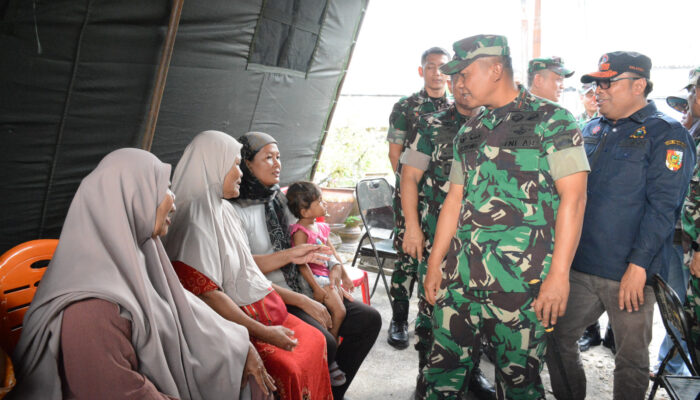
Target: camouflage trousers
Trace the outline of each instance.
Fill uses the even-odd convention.
[[[422,280],[418,280],[419,261],[403,252],[401,247],[403,240],[403,236],[404,230],[395,229],[395,237],[394,244],[398,254],[398,258],[395,262],[391,280],[391,284],[390,293],[394,301],[409,301],[412,294],[414,286],[417,280],[422,287]]]
[[[685,304],[687,314],[691,317],[689,322],[691,326],[691,333],[692,343],[687,343],[690,352],[694,346],[696,353],[700,354],[700,278],[692,275],[690,277],[690,281]]]
[[[395,175],[395,180],[396,184],[393,202],[394,218],[394,239],[393,244],[397,252],[398,258],[394,265],[394,271],[392,275],[390,293],[393,301],[409,301],[417,278],[419,261],[403,252],[402,245],[405,232],[405,220],[401,204],[400,185],[400,167],[399,170]],[[418,284],[422,285],[422,281]]]
[[[544,399],[544,390],[540,375],[546,348],[545,330],[537,320],[531,305],[533,299],[529,293],[509,293],[473,290],[469,291],[455,285],[439,291],[434,311],[433,324],[434,339],[427,365],[422,369],[417,388],[417,399],[458,399],[461,392],[467,392],[469,377],[483,337],[493,348],[496,360],[496,390],[499,399]]]
[[[433,306],[425,299],[425,292],[423,284],[427,270],[427,255],[424,260],[418,264],[418,272],[417,276],[418,282],[418,310],[415,323],[415,335],[417,339],[415,347],[418,353],[419,367],[419,372],[427,363],[429,354],[433,341],[433,325],[432,321],[433,315]]]

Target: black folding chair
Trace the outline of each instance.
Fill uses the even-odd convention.
[[[692,338],[690,332],[690,328],[689,319],[685,312],[678,296],[675,292],[658,274],[653,277],[653,288],[664,326],[668,335],[672,339],[673,346],[661,363],[654,379],[654,383],[649,396],[649,400],[653,399],[659,386],[662,386],[669,393],[673,389],[666,386],[663,379],[663,373],[670,359],[678,352],[681,356],[684,362],[693,376],[698,376],[698,371],[700,371],[700,365],[697,354],[691,348]],[[688,343],[690,353],[690,358],[681,345],[681,339]]]
[[[366,230],[357,247],[352,264],[354,266],[359,256],[372,257],[377,261],[378,273],[371,292],[370,297],[374,294],[380,277],[382,278],[389,300],[392,301],[389,287],[383,267],[386,259],[397,259],[397,253],[393,246],[393,239],[394,217],[392,205],[393,189],[384,178],[362,179],[356,186],[356,197],[362,220]]]

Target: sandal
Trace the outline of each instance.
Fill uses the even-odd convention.
[[[329,373],[330,377],[331,385],[335,387],[344,385],[346,382],[346,378],[345,373],[341,370],[336,362],[333,362],[329,368]]]

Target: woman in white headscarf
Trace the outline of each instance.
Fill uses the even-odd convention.
[[[241,178],[240,161],[240,143],[223,132],[207,131],[198,134],[187,147],[175,170],[172,187],[178,197],[178,209],[175,215],[170,233],[166,237],[165,246],[181,281],[186,288],[199,296],[222,316],[246,327],[268,370],[274,379],[278,394],[283,399],[332,399],[324,337],[315,329],[287,312],[284,302],[257,266],[246,243],[246,235],[232,206],[226,199],[237,197]],[[316,253],[322,246],[310,245],[286,252],[284,261],[306,262],[325,258]]]
[[[81,183],[69,208],[57,249],[25,318],[22,335],[14,354],[19,383],[9,397],[21,399],[160,399],[171,398],[194,399],[228,399],[240,397],[243,376],[252,373],[267,388],[267,376],[244,328],[221,318],[205,304],[182,288],[158,237],[168,232],[168,215],[174,208],[174,197],[168,188],[170,167],[148,152],[135,149],[121,149],[108,154]]]

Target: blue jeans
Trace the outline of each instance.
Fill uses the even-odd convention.
[[[689,268],[683,264],[683,250],[681,244],[674,244],[671,258],[669,261],[669,272],[667,282],[669,285],[677,294],[682,304],[685,301],[690,274]],[[691,375],[681,356],[677,353],[668,363],[664,372],[673,375],[684,375],[689,376]],[[673,346],[673,342],[667,333],[659,349],[658,358],[656,370]],[[687,355],[688,353],[687,344],[683,341],[680,342]]]

